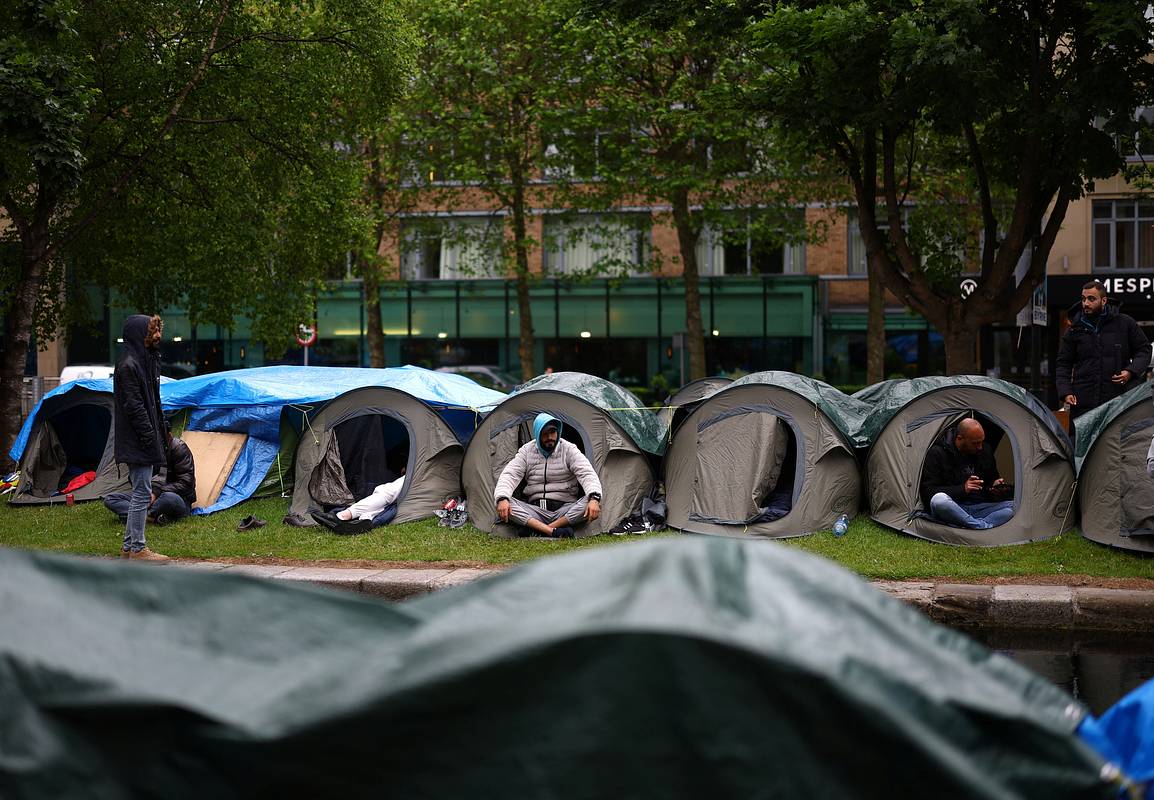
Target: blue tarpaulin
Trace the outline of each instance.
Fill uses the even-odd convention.
[[[1141,796],[1149,800],[1154,800],[1154,680],[1150,680],[1126,695],[1099,718],[1087,717],[1078,727],[1078,734],[1100,754],[1116,765],[1130,780],[1142,785]]]
[[[463,375],[431,371],[413,366],[379,369],[319,367],[273,366],[214,373],[161,384],[162,408],[167,412],[190,409],[188,430],[246,433],[249,437],[215,505],[193,511],[202,515],[227,508],[252,496],[269,471],[280,451],[282,413],[288,408],[306,415],[327,401],[353,389],[382,385],[408,394],[428,405],[442,417],[464,443],[468,441],[482,416],[504,399],[504,394],[482,387]],[[86,379],[64,384],[43,399],[80,387],[112,393],[111,379]],[[18,462],[26,447],[40,403],[26,421],[10,454]]]

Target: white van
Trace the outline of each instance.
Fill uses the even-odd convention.
[[[104,378],[111,378],[114,371],[114,367],[107,365],[71,365],[66,367],[61,371],[60,380],[61,384],[76,380],[93,378],[97,379]]]

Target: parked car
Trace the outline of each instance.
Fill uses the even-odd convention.
[[[454,365],[440,367],[435,371],[461,374],[473,380],[484,387],[503,392],[507,392],[522,381],[503,371],[497,365]]]
[[[81,379],[99,379],[112,377],[114,367],[109,365],[70,365],[64,367],[60,375],[60,384],[62,384]]]

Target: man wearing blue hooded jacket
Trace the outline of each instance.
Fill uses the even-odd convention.
[[[535,417],[532,429],[534,440],[523,445],[503,470],[495,488],[494,495],[499,522],[518,525],[542,536],[564,538],[574,537],[574,527],[596,520],[600,516],[601,484],[590,462],[574,444],[559,437],[563,428],[562,422],[546,412]],[[524,480],[523,500],[512,496]]]

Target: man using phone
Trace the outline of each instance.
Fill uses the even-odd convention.
[[[954,437],[934,444],[928,452],[923,469],[920,491],[924,507],[933,519],[951,526],[972,529],[989,529],[1005,523],[1013,516],[1012,487],[1000,477],[992,451],[986,443],[983,426],[975,419],[966,417],[958,423]]]

